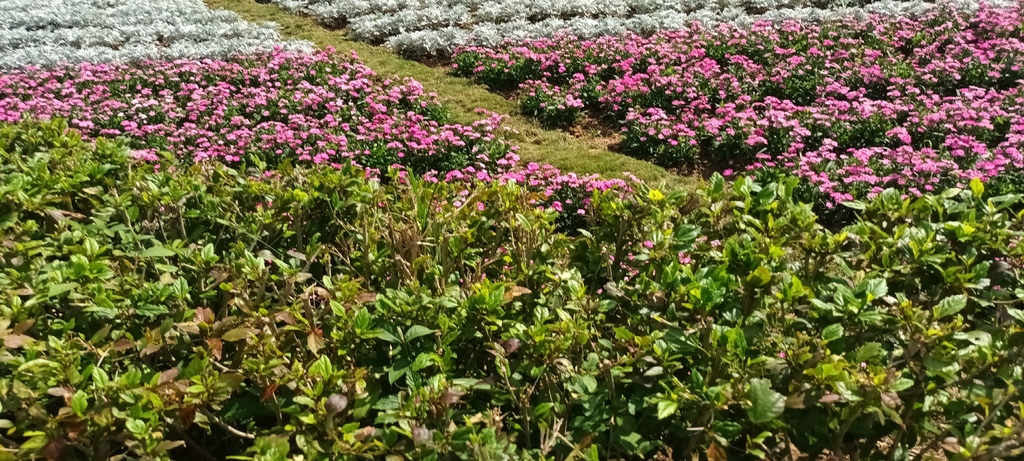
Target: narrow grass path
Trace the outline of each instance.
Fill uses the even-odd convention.
[[[562,170],[585,174],[597,173],[609,177],[621,177],[623,172],[629,172],[646,181],[656,184],[663,183],[668,186],[686,186],[695,184],[696,179],[674,175],[653,164],[609,151],[607,145],[596,139],[576,138],[562,131],[544,129],[531,119],[520,115],[516,104],[466,79],[453,76],[444,70],[401,58],[384,48],[348,39],[343,31],[328,30],[312,19],[288,12],[275,5],[258,3],[254,0],[204,0],[209,7],[231,10],[252,22],[270,21],[280,25],[282,34],[288,38],[309,40],[321,48],[332,47],[343,52],[356,51],[363,62],[382,75],[389,76],[411,77],[422,83],[428,92],[435,92],[450,110],[456,122],[467,123],[480,118],[473,110],[479,108],[510,115],[506,125],[520,134],[509,137],[520,146],[520,156],[526,161],[550,164]]]

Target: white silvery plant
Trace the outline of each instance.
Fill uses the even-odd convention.
[[[137,0],[130,2],[110,0],[4,0],[0,5],[0,69],[12,69],[31,65],[50,66],[66,63],[96,62],[127,62],[158,59],[169,60],[187,58],[221,58],[232,54],[271,50],[277,47],[295,51],[312,49],[312,43],[283,40],[272,24],[255,24],[244,21],[233,12],[208,9],[201,0]]]
[[[446,55],[460,45],[492,45],[508,40],[520,40],[570,34],[586,38],[630,31],[643,34],[685,28],[695,22],[710,25],[726,22],[747,25],[759,20],[781,21],[786,20],[821,21],[842,18],[864,18],[870,14],[917,16],[943,4],[967,11],[976,10],[981,0],[917,0],[913,1],[875,0],[272,0],[283,6],[313,15],[328,23],[347,24],[355,38],[374,43],[381,43],[406,56]],[[990,6],[1013,6],[1018,0],[987,0]]]
[[[402,33],[423,30],[431,30],[462,25],[471,19],[468,7],[461,5],[454,5],[445,7],[433,7],[421,9],[400,11],[396,13],[378,14],[363,16],[352,21],[349,27],[354,37],[358,39],[371,42],[384,40],[388,38]]]

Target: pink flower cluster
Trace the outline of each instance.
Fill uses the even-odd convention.
[[[354,163],[365,167],[371,176],[389,167],[423,176],[429,180],[516,182],[539,195],[538,205],[579,215],[593,190],[629,189],[624,182],[565,174],[547,164],[520,166],[515,147],[498,135],[503,116],[493,113],[468,125],[445,123],[449,116],[433,94],[427,94],[416,80],[383,80],[354,56],[346,59],[329,50],[313,54],[274,53],[237,57],[227,60],[148,62],[135,65],[85,64],[48,70],[31,68],[0,74],[0,123],[18,121],[27,117],[42,119],[61,116],[88,138],[122,137],[140,160],[157,161],[161,150],[196,161],[256,162],[270,169],[285,159],[336,166]]]
[[[424,175],[425,179],[433,181],[443,180],[448,182],[495,181],[501,184],[514,184],[527,190],[538,193],[529,201],[539,208],[552,209],[563,216],[562,222],[570,229],[569,221],[579,223],[580,217],[587,215],[592,195],[596,191],[600,192],[613,191],[624,196],[632,192],[631,185],[641,182],[629,173],[624,174],[630,181],[619,179],[606,179],[596,175],[580,176],[574,173],[565,173],[550,165],[543,165],[532,162],[520,167],[510,167],[499,173],[492,175],[486,172],[475,171],[475,175],[470,175],[465,171],[451,171],[441,178],[434,174]]]
[[[571,125],[578,121],[585,107],[585,103],[580,95],[586,94],[588,84],[582,74],[576,74],[568,86],[555,85],[543,80],[530,80],[520,85],[521,93],[520,101],[523,112],[529,115],[536,117],[544,124],[550,126],[562,126]]]
[[[587,109],[612,116],[622,131],[622,149],[629,154],[675,168],[702,162],[724,167],[742,167],[765,178],[794,173],[813,186],[828,205],[874,195],[892,186],[912,195],[965,184],[974,177],[988,182],[1024,168],[1024,94],[1020,88],[1024,74],[1023,10],[1020,5],[1010,8],[981,7],[975,14],[939,10],[917,19],[876,17],[866,22],[839,20],[818,24],[761,22],[746,28],[730,25],[708,28],[695,24],[686,30],[659,33],[650,37],[631,35],[584,40],[567,37],[504,44],[495,48],[471,47],[456,51],[456,69],[491,85],[508,87],[516,81],[549,93],[586,102]]]
[[[338,165],[354,162],[375,171],[397,165],[419,174],[435,170],[444,172],[468,168],[496,170],[498,161],[514,162],[513,147],[496,135],[499,119],[489,118],[470,125],[444,123],[447,115],[433,94],[425,94],[419,82],[381,79],[354,56],[346,59],[329,50],[313,54],[277,52],[219,60],[147,62],[132,66],[112,64],[85,64],[48,70],[33,68],[0,74],[0,122],[15,122],[25,117],[41,118],[62,117],[88,137],[123,137],[141,158],[156,160],[158,150],[199,161],[211,159],[233,162],[257,159],[270,166],[286,159]]]

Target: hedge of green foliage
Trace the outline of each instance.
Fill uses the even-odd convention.
[[[1024,331],[1020,197],[982,198],[982,186],[908,201],[889,191],[870,203],[858,203],[860,221],[840,231],[821,228],[808,206],[791,200],[795,182],[726,184],[719,176],[695,193],[639,189],[632,198],[595,194],[587,228],[571,237],[555,232],[555,211],[535,209],[529,194],[512,185],[480,184],[461,196],[457,186],[414,180],[368,181],[360,170],[283,167],[272,175],[215,164],[140,163],[116,142],[85,143],[58,121],[0,127],[0,459],[195,459],[324,460],[369,458],[497,460],[512,459],[814,459],[821,455],[845,459],[1012,459],[1024,451],[1022,378]]]

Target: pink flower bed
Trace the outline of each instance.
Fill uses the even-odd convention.
[[[725,25],[709,29],[695,25],[686,30],[660,33],[650,37],[632,35],[583,41],[570,37],[510,43],[494,48],[463,48],[456,53],[456,71],[505,90],[520,83],[524,109],[548,120],[574,122],[582,108],[568,104],[546,104],[542,111],[535,111],[539,91],[549,101],[582,101],[585,109],[602,115],[621,129],[624,152],[673,168],[703,162],[722,168],[744,168],[764,178],[794,173],[813,186],[826,205],[874,195],[891,186],[912,195],[965,184],[974,177],[988,182],[1014,176],[1024,165],[1024,125],[1021,86],[1024,70],[1021,7],[998,9],[983,7],[973,14],[938,11],[917,19],[873,17],[869,22],[841,21],[817,24],[761,22],[747,28]]]
[[[390,167],[437,180],[503,181],[533,179],[525,184],[550,199],[538,205],[563,208],[562,195],[588,195],[592,190],[626,186],[624,182],[564,174],[551,167],[534,165],[519,166],[515,147],[499,136],[502,116],[493,115],[468,125],[447,122],[448,114],[433,94],[426,94],[418,81],[382,79],[354,56],[345,58],[329,50],[313,54],[279,52],[220,60],[149,62],[134,65],[86,64],[50,69],[29,68],[0,74],[0,123],[16,122],[24,118],[64,118],[87,137],[123,137],[140,159],[156,161],[161,150],[196,161],[246,162],[270,168],[285,160],[341,166],[352,162],[367,168],[371,175]]]
[[[313,54],[274,53],[220,60],[148,62],[137,65],[85,64],[48,70],[32,68],[0,75],[0,122],[14,122],[26,116],[38,118],[63,117],[87,136],[124,137],[142,158],[155,159],[158,149],[196,160],[217,159],[230,162],[255,159],[274,165],[282,159],[338,164],[353,162],[376,170],[399,164],[418,173],[455,170],[471,166],[493,170],[501,160],[511,160],[512,146],[497,137],[496,119],[491,118],[469,125],[445,123],[446,114],[440,104],[415,81],[383,80],[354,57],[340,60],[331,50]]]

